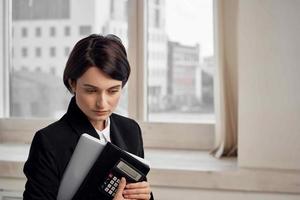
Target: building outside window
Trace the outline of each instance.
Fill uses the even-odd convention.
[[[28,37],[28,31],[26,27],[24,27],[21,29],[21,33],[22,37]]]
[[[65,47],[64,49],[64,53],[66,57],[69,56],[70,51],[70,47]]]
[[[51,37],[55,37],[56,35],[56,31],[55,27],[50,27],[50,35]]]
[[[36,27],[35,32],[35,36],[37,37],[41,37],[42,34],[41,27]]]
[[[28,55],[28,49],[26,47],[22,47],[21,52],[22,57],[27,57]]]
[[[49,51],[50,49],[50,57],[55,57],[56,55],[56,48],[54,47],[50,47]]]
[[[41,57],[42,53],[42,49],[40,47],[36,47],[35,50],[35,56],[37,57]]]
[[[92,33],[92,27],[88,25],[83,25],[79,27],[79,35],[84,36],[86,36]]]
[[[213,47],[213,30],[212,1],[189,1],[185,2],[178,0],[166,0],[164,1],[150,0],[148,2],[148,32],[148,58],[147,62],[148,72],[147,82],[148,88],[148,120],[158,122],[190,122],[199,123],[205,121],[214,122],[213,83],[214,72]],[[208,64],[205,62],[209,62],[213,67],[209,71],[205,66]],[[203,85],[203,73],[206,81],[208,79],[212,81],[207,81]],[[205,101],[204,99],[210,99],[210,101]],[[151,73],[156,71],[160,73]]]
[[[65,26],[64,29],[64,35],[66,36],[70,36],[71,32],[71,28],[69,26]]]
[[[56,75],[56,67],[52,67],[54,66],[50,67],[50,74],[55,75]]]
[[[37,2],[31,1],[24,2],[16,0],[12,0],[12,29],[14,29],[11,45],[15,52],[15,56],[11,58],[12,62],[10,66],[10,84],[9,113],[7,117],[25,117],[29,118],[36,117],[59,118],[65,111],[69,102],[70,95],[64,86],[61,78],[67,58],[76,41],[92,33],[105,34],[113,33],[119,36],[127,49],[133,70],[129,84],[124,88],[122,98],[116,112],[150,124],[154,122],[169,123],[201,124],[206,122],[214,123],[214,97],[213,92],[215,61],[214,59],[213,38],[212,0],[191,0],[187,1],[175,0],[152,0],[138,2],[129,0],[108,0],[109,3],[103,4],[96,0],[90,4],[83,0],[57,0]],[[132,19],[128,16],[132,11],[140,13],[136,18],[142,16],[146,18],[138,28],[144,27],[144,36],[134,30],[128,23],[136,23],[139,19]],[[29,34],[20,34],[24,28],[35,31],[36,40],[25,36]],[[52,24],[57,24],[58,22],[62,24],[64,37],[57,37],[59,30]],[[144,2],[145,10],[134,10],[131,6],[139,3]],[[40,105],[41,102],[48,107],[35,110],[31,109],[29,105]],[[38,58],[43,55],[43,62],[35,64]],[[28,56],[30,49],[35,49],[35,54]],[[135,44],[142,44],[137,48],[129,48]],[[38,64],[40,71],[34,70]],[[144,38],[141,42],[136,38]],[[21,67],[26,65],[26,71]],[[43,29],[46,33],[42,34]]]

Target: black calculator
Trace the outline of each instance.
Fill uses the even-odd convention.
[[[145,176],[138,170],[131,165],[129,163],[122,159],[120,159],[110,172],[109,172],[100,188],[101,192],[105,194],[110,197],[114,197],[117,191],[120,180],[123,177],[125,177],[127,182],[138,182],[144,180],[145,180]]]

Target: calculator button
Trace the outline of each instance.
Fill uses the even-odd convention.
[[[114,187],[118,187],[118,183],[114,183]]]

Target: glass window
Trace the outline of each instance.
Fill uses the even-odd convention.
[[[50,73],[53,75],[57,74],[56,73],[56,68],[54,67],[50,67]]]
[[[54,47],[50,47],[50,57],[55,57],[56,55],[56,48]]]
[[[32,101],[30,105],[31,107],[31,114],[35,116],[38,116],[40,112],[41,108],[39,106],[39,102],[35,101],[33,103]]]
[[[68,56],[70,52],[70,47],[66,47],[64,48],[65,56]]]
[[[128,43],[128,39],[127,30],[128,26],[127,17],[123,17],[127,13],[127,0],[115,0],[111,5],[110,3],[104,4],[100,3],[90,4],[83,0],[49,0],[28,1],[12,0],[12,25],[11,27],[14,31],[11,44],[16,56],[11,58],[12,62],[10,69],[10,110],[9,112],[11,117],[42,117],[59,118],[66,110],[71,96],[65,87],[62,80],[62,76],[65,64],[70,51],[78,40],[94,31],[99,34],[106,34],[110,33],[117,34],[114,29],[121,30],[123,35],[119,35],[127,49]],[[127,88],[125,88],[122,98],[116,112],[125,115],[128,113],[127,98]],[[57,37],[59,29],[53,24],[60,24],[60,27],[65,27],[62,31],[63,37]],[[80,34],[71,34],[71,27],[78,27]],[[107,10],[111,10],[112,5],[114,5],[114,14],[110,14]],[[33,35],[29,39],[30,30],[33,30]],[[43,56],[42,62],[36,58]],[[58,51],[62,51],[63,60]],[[35,52],[29,56],[31,49]],[[46,33],[42,34],[43,29]]]
[[[28,55],[28,49],[26,47],[22,47],[21,49],[22,53],[22,57],[27,57]]]
[[[160,13],[159,9],[156,9],[155,12],[155,17],[154,15],[155,19],[155,25],[153,25],[157,28],[161,27],[160,26]]]
[[[213,84],[215,63],[214,59],[213,40],[213,0],[191,0],[187,1],[175,0],[148,0],[148,25],[147,33],[148,37],[147,62],[147,96],[148,112],[147,116],[149,121],[170,122],[214,122]]]
[[[38,1],[30,0],[12,0],[12,11],[13,9],[12,17],[14,21],[23,20],[21,21],[32,20],[41,20],[41,22],[47,20],[52,20],[69,19],[70,17],[70,10],[71,4],[70,4],[72,0],[51,0],[51,3],[48,2],[48,0],[36,0]]]
[[[85,36],[91,34],[92,32],[92,27],[88,25],[83,25],[79,27],[79,33],[81,36]]]
[[[40,66],[37,66],[35,69],[35,71],[39,73],[43,71],[42,70]]]
[[[41,34],[41,28],[40,27],[36,27],[35,32],[35,36],[37,37],[41,37],[42,32]]]
[[[41,48],[40,47],[36,47],[35,52],[35,56],[37,57],[41,57],[42,51],[41,53]]]
[[[21,34],[23,38],[24,37],[27,37],[28,35],[28,33],[27,28],[23,27],[22,30]]]
[[[70,33],[71,31],[69,26],[66,26],[64,29],[64,35],[66,36],[70,36]]]
[[[56,36],[56,31],[55,27],[50,27],[50,36],[52,37]]]

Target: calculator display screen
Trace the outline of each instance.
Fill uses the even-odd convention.
[[[141,174],[140,174],[135,170],[127,164],[125,162],[121,161],[120,160],[116,167],[121,171],[128,175],[128,176],[136,181],[140,180],[141,176]]]

